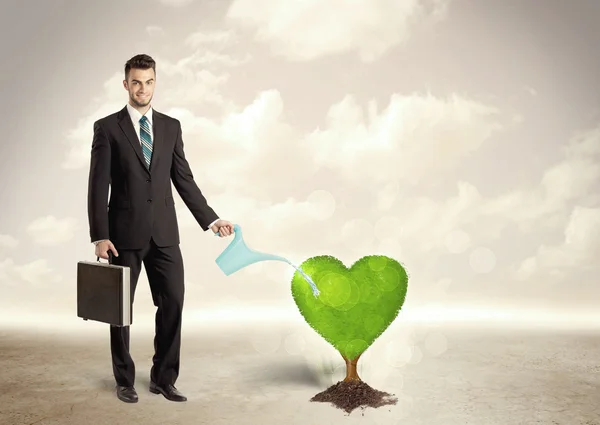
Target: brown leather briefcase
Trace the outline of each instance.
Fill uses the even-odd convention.
[[[132,322],[132,307],[130,287],[130,271],[129,267],[110,264],[113,256],[109,253],[109,263],[102,263],[97,256],[97,261],[78,261],[77,266],[77,316],[86,320],[91,320],[105,323],[116,326],[130,326]]]

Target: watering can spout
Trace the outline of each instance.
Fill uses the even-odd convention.
[[[287,259],[283,257],[271,254],[264,253],[252,250],[245,244],[240,226],[236,224],[234,226],[234,238],[222,253],[217,257],[216,262],[218,266],[224,274],[228,276],[237,271],[249,265],[257,262],[270,260],[286,262],[295,268],[306,280],[311,285],[315,298],[320,292],[311,278],[299,268],[294,265]],[[219,236],[218,232],[215,236]]]
[[[217,257],[216,262],[219,268],[228,276],[237,271],[249,265],[257,262],[270,260],[281,261],[289,263],[287,259],[276,255],[258,252],[251,249],[245,243],[241,229],[239,225],[234,224],[234,239],[221,254]]]

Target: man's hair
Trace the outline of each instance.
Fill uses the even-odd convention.
[[[143,69],[143,70],[152,68],[156,73],[156,62],[149,55],[143,54],[138,54],[127,61],[125,65],[125,78],[127,81],[129,74],[130,69]]]

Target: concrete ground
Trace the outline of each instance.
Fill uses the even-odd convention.
[[[503,329],[498,328],[412,325],[394,323],[359,360],[359,374],[371,387],[396,394],[398,405],[354,410],[350,415],[328,404],[309,402],[310,398],[344,376],[344,365],[340,355],[304,323],[252,324],[215,329],[184,327],[181,373],[176,385],[188,398],[188,403],[174,403],[148,392],[149,373],[153,351],[152,331],[132,326],[132,353],[136,361],[139,404],[127,404],[117,400],[114,391],[106,325],[85,322],[85,332],[0,330],[0,425],[51,425],[188,424],[235,425],[308,424],[448,425],[459,424],[490,425],[546,424],[551,425],[600,425],[600,332],[586,331]]]

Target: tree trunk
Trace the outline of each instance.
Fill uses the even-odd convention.
[[[345,357],[346,356],[341,356],[344,358],[346,365],[346,376],[343,382],[361,381],[361,379],[358,374],[357,371],[357,363],[360,357],[360,353],[355,359],[351,360]]]

